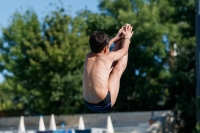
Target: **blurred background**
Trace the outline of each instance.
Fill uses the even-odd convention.
[[[178,124],[182,130],[187,133],[198,131],[200,126],[196,121],[196,65],[195,13],[195,0],[98,0],[89,0],[85,1],[77,0],[71,0],[21,1],[6,0],[0,2],[0,23],[1,27],[0,32],[0,116],[5,117],[25,115],[23,116],[49,115],[53,113],[57,115],[66,114],[76,114],[93,113],[84,104],[82,94],[82,74],[85,55],[90,51],[88,41],[90,34],[93,30],[101,30],[107,33],[110,37],[114,37],[120,27],[126,23],[133,25],[134,34],[132,38],[129,53],[128,65],[121,79],[120,91],[115,105],[110,112],[132,112],[137,111],[170,110],[180,112],[180,120]]]

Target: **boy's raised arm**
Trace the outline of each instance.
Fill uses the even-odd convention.
[[[124,29],[122,31],[124,38],[122,48],[116,51],[110,52],[109,53],[109,57],[110,57],[112,61],[116,61],[120,59],[125,55],[129,52],[128,51],[132,35],[133,35],[132,26],[130,24],[126,24]]]

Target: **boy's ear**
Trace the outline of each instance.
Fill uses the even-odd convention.
[[[104,47],[103,52],[106,53],[107,51],[107,47]]]

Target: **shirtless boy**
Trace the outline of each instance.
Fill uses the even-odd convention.
[[[128,51],[131,38],[133,34],[132,30],[132,26],[130,24],[126,24],[119,30],[117,34],[114,38],[110,40],[108,35],[103,32],[98,31],[94,31],[91,35],[89,40],[91,51],[91,52],[87,54],[84,66],[83,77],[82,75],[83,91],[83,95],[84,101],[86,105],[90,110],[98,112],[105,112],[111,109],[112,107],[115,103],[118,95],[120,84],[120,80],[121,76],[125,69],[127,65],[128,55]],[[109,52],[109,49],[110,45],[114,43],[115,41],[115,46],[111,52]]]

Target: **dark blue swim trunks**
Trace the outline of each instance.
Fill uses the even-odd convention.
[[[84,98],[84,101],[87,107],[91,110],[97,112],[106,112],[110,110],[111,108],[111,97],[110,92],[108,92],[106,97],[105,98],[105,99],[100,102],[96,104],[91,103],[87,102]]]

